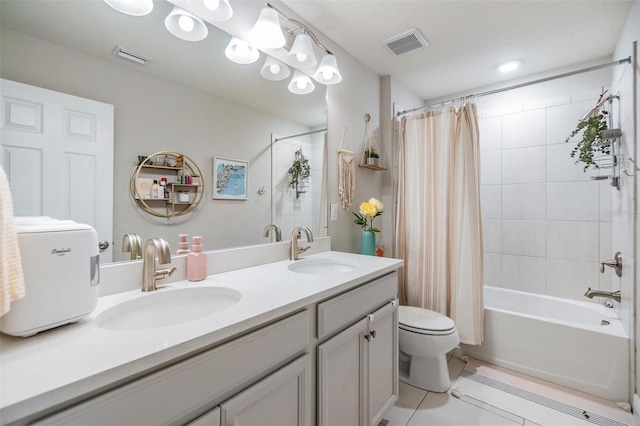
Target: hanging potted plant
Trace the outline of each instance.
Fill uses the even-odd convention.
[[[378,166],[378,164],[380,156],[378,152],[373,148],[371,148],[365,150],[365,155],[366,161],[368,165]]]
[[[590,166],[598,170],[599,167],[595,160],[599,155],[604,154],[608,155],[611,153],[609,140],[602,137],[602,131],[609,129],[607,125],[608,112],[602,108],[604,103],[603,99],[606,92],[603,92],[598,102],[596,107],[580,120],[576,128],[567,138],[565,142],[570,142],[574,137],[582,132],[582,137],[573,149],[570,154],[572,158],[576,158],[575,164],[584,163],[583,171],[586,172]]]
[[[302,184],[304,180],[308,179],[311,175],[311,169],[309,164],[309,160],[302,154],[302,150],[301,149],[295,152],[295,158],[291,166],[288,171],[289,177],[289,187],[297,189]]]

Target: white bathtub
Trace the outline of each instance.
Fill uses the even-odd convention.
[[[481,346],[461,345],[464,351],[471,357],[561,385],[614,401],[629,401],[629,339],[614,311],[601,305],[493,287],[485,286],[484,342]]]

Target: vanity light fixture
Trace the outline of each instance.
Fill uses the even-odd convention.
[[[263,77],[268,80],[273,81],[278,81],[286,79],[290,75],[290,71],[289,67],[272,57],[268,56],[263,65],[260,72]]]
[[[522,61],[518,60],[509,60],[511,61],[507,61],[500,64],[496,67],[499,72],[505,73],[510,72],[518,68],[522,63]]]
[[[337,61],[335,56],[331,53],[327,53],[322,59],[319,66],[312,77],[319,82],[328,85],[340,83],[339,82],[343,79],[337,65]]]
[[[209,20],[218,21],[225,21],[230,19],[233,15],[233,11],[229,3],[229,0],[187,0],[187,2],[193,9],[197,15]]]
[[[301,72],[296,70],[288,86],[289,91],[295,94],[306,94],[310,93],[314,91],[315,87],[310,77],[306,75]]]
[[[255,62],[259,59],[260,53],[257,49],[244,41],[233,36],[225,50],[225,56],[232,61],[239,64],[250,64]]]
[[[266,7],[261,10],[258,19],[248,35],[249,40],[258,47],[276,49],[283,47],[286,42],[280,23],[277,11],[271,7]]]
[[[150,13],[153,9],[153,0],[104,0],[106,4],[107,4],[114,9],[122,13],[133,16],[144,16]]]
[[[283,13],[267,2],[267,8],[263,9],[272,9],[280,15],[287,21],[297,26],[292,31],[298,28],[303,30],[295,38],[289,53],[290,57],[295,58],[300,62],[306,52],[297,48],[298,38],[303,34],[309,37],[310,40],[326,53],[323,57],[318,68],[313,75],[313,78],[320,83],[327,85],[336,84],[342,80],[341,74],[338,68],[336,57],[323,45],[320,42],[313,32],[305,25],[299,21],[288,17]],[[314,66],[312,65],[306,65],[298,64],[301,66]],[[306,43],[306,41],[303,41],[299,44]],[[313,45],[310,50],[313,52]],[[304,40],[306,36],[301,39]]]
[[[313,67],[318,63],[313,49],[311,37],[303,31],[300,34],[296,35],[292,46],[288,54],[291,61],[296,65],[303,67]]]
[[[165,26],[174,36],[187,41],[200,41],[207,37],[208,33],[208,30],[205,23],[201,19],[182,9],[176,6],[174,6],[172,10],[165,20]]]

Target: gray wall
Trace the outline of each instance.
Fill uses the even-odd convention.
[[[114,260],[120,255],[122,235],[136,231],[144,239],[156,236],[166,237],[172,247],[177,247],[177,234],[202,235],[205,249],[253,244],[270,241],[262,236],[262,228],[271,221],[270,202],[270,134],[288,135],[308,131],[309,128],[283,118],[268,114],[124,67],[105,62],[94,57],[12,31],[2,29],[0,76],[8,79],[115,105],[114,190]],[[136,207],[129,194],[129,177],[138,155],[154,153],[162,150],[181,151],[194,160],[203,172],[206,188],[202,203],[195,213],[170,220],[151,217]],[[248,201],[211,200],[212,159],[214,155],[249,161]],[[267,191],[265,195],[258,197],[257,191],[263,185]]]

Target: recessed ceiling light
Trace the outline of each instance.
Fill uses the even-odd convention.
[[[512,71],[518,68],[522,63],[522,61],[518,60],[509,60],[511,61],[504,62],[500,64],[496,67],[499,71],[504,73]]]

